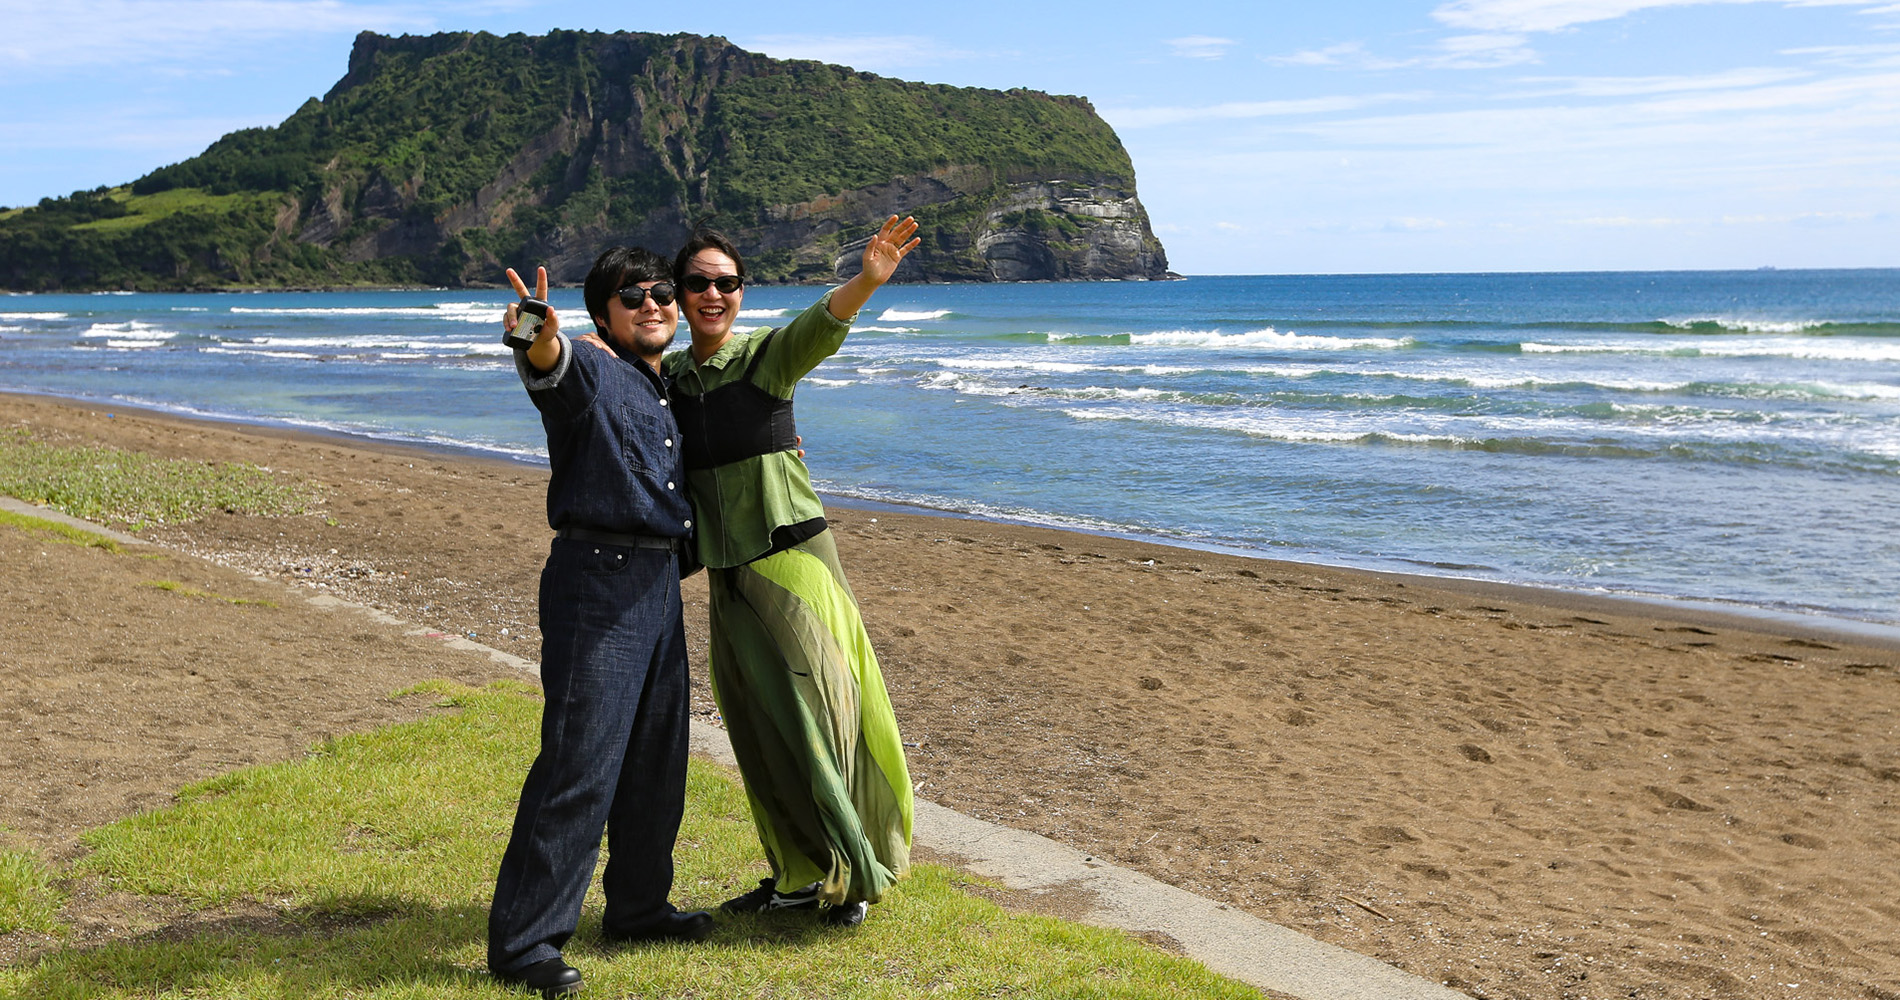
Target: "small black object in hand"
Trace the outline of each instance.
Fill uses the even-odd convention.
[[[526,350],[534,344],[536,336],[550,309],[549,303],[536,299],[523,299],[518,308],[523,317],[533,317],[532,322],[525,319],[514,330],[504,332],[502,342],[505,346],[518,350]]]

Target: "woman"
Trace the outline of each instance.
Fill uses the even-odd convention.
[[[827,924],[854,926],[908,867],[913,798],[894,714],[810,477],[796,450],[791,401],[796,382],[840,348],[856,313],[919,242],[915,220],[890,217],[866,247],[861,271],[782,328],[748,335],[731,332],[743,298],[745,267],[736,248],[719,233],[700,231],[675,256],[674,275],[693,340],[689,349],[669,354],[663,363],[682,439],[701,562],[708,568],[712,641],[709,660],[715,699],[725,720],[773,877],[722,907],[732,913],[788,908],[818,908]]]

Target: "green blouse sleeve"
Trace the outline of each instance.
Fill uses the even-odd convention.
[[[829,313],[831,291],[827,291],[820,299],[772,335],[772,344],[753,375],[754,383],[776,396],[789,398],[799,380],[840,349],[855,317],[850,320],[838,320]]]

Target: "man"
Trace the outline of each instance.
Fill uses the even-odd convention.
[[[668,261],[644,249],[616,247],[601,254],[585,282],[585,301],[596,331],[569,341],[551,309],[530,348],[516,351],[516,366],[546,428],[552,472],[547,497],[549,523],[555,530],[539,593],[544,701],[540,751],[524,783],[512,834],[501,864],[489,918],[488,963],[496,977],[552,997],[578,992],[583,977],[563,960],[560,949],[575,931],[605,828],[610,856],[602,880],[606,899],[602,933],[608,942],[704,938],[713,928],[709,913],[677,911],[667,900],[673,877],[672,853],[683,810],[689,718],[687,662],[678,581],[692,524],[676,427],[658,365],[679,321]],[[511,332],[521,319],[519,305],[510,305],[503,322]],[[535,298],[546,300],[546,268],[538,270]],[[506,272],[519,296],[530,297],[520,276]]]

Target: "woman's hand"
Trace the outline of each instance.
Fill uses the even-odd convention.
[[[887,219],[865,247],[860,272],[832,293],[828,309],[835,319],[850,321],[868,300],[872,293],[889,279],[905,256],[920,245],[922,239],[914,238],[919,224],[909,216],[900,221],[894,214]]]
[[[894,215],[888,218],[868,243],[863,254],[861,272],[879,287],[888,280],[904,257],[922,243],[920,238],[913,238],[919,227],[914,218],[907,217],[901,221]]]

